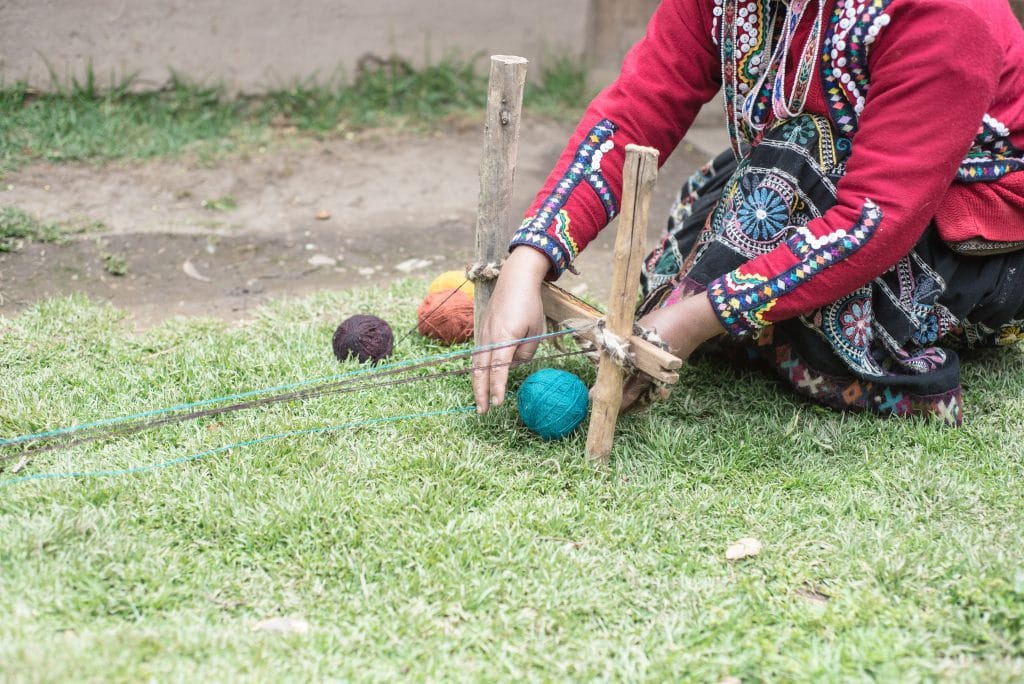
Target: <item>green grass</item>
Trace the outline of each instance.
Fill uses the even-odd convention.
[[[228,195],[208,200],[202,200],[200,204],[204,208],[211,211],[231,211],[238,208],[237,200],[233,196]]]
[[[486,103],[487,74],[478,61],[447,60],[415,70],[399,58],[384,60],[363,58],[349,81],[329,86],[301,84],[257,98],[229,98],[222,88],[192,85],[176,78],[162,92],[133,92],[131,79],[101,89],[91,71],[83,83],[76,81],[49,94],[38,94],[20,83],[0,87],[0,175],[31,161],[100,161],[162,157],[191,152],[202,158],[214,158],[272,143],[282,134],[334,136],[372,128],[428,128],[442,124],[448,116],[482,111]],[[552,60],[536,83],[530,82],[525,99],[528,108],[547,115],[577,116],[589,98],[584,73],[579,65],[567,59]]]
[[[120,277],[126,275],[129,270],[129,265],[126,257],[120,254],[106,253],[101,254],[102,263],[105,271],[111,275]]]
[[[26,241],[56,242],[62,237],[63,233],[60,227],[54,224],[44,223],[35,217],[15,207],[6,206],[0,208],[0,252],[7,252],[16,251]]]
[[[1011,350],[971,360],[965,373],[968,423],[960,430],[929,422],[837,414],[806,404],[760,373],[735,371],[713,358],[692,364],[669,402],[621,422],[611,468],[598,470],[585,463],[583,434],[550,444],[530,436],[509,406],[483,418],[468,414],[401,422],[270,442],[148,473],[114,478],[31,482],[0,488],[0,666],[7,680],[392,680],[403,675],[415,681],[479,680],[744,681],[1019,681],[1024,675],[1024,439],[1024,353]],[[391,321],[400,338],[395,359],[417,358],[441,350],[408,331],[426,284],[406,281],[387,290],[332,293],[272,304],[241,327],[207,320],[171,321],[139,335],[118,310],[75,299],[50,300],[0,324],[0,435],[8,436],[355,369],[333,361],[329,341],[335,325],[349,314],[372,311]],[[465,379],[454,378],[253,410],[39,457],[19,474],[140,466],[282,431],[465,406],[472,401]],[[281,636],[252,630],[257,622],[276,615],[306,620],[310,633]],[[760,556],[734,564],[723,559],[726,546],[747,535],[765,543]],[[555,364],[593,379],[586,363],[573,359]]]

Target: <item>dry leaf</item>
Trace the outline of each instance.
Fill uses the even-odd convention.
[[[742,538],[727,548],[725,555],[726,560],[732,561],[741,560],[756,556],[762,551],[762,545],[760,541],[754,538]]]
[[[186,260],[182,265],[183,272],[190,278],[204,282],[211,282],[212,279],[201,274],[191,262],[190,260]]]
[[[827,604],[831,598],[830,596],[810,587],[803,587],[796,590],[797,595],[807,600],[821,604]]]
[[[280,634],[307,634],[310,630],[310,624],[306,621],[300,618],[280,617],[273,617],[258,622],[252,627],[252,631],[270,632]]]

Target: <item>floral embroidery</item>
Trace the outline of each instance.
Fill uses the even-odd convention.
[[[916,353],[910,353],[904,350],[900,350],[893,355],[901,367],[909,371],[920,374],[927,374],[940,368],[946,364],[948,358],[945,350],[939,347],[926,347]]]
[[[854,347],[864,347],[869,344],[871,337],[871,314],[870,299],[859,297],[846,306],[841,315],[842,332]]]
[[[752,240],[765,241],[769,240],[785,228],[789,217],[789,212],[786,201],[776,192],[766,187],[760,186],[753,191],[736,213],[742,229]]]
[[[809,117],[798,117],[792,121],[786,132],[783,136],[784,140],[792,144],[803,146],[807,145],[819,132],[814,119]]]
[[[1000,346],[1007,346],[1015,344],[1024,340],[1024,326],[1019,321],[1014,323],[1006,324],[1000,327],[996,334],[996,344]]]
[[[837,356],[851,369],[857,374],[863,377],[882,377],[885,372],[871,353],[872,346],[876,337],[876,325],[871,285],[865,285],[847,296],[827,305],[813,315],[813,328],[821,333]]]
[[[784,243],[800,261],[787,271],[770,278],[756,274],[743,273],[742,267],[711,282],[708,287],[709,297],[721,322],[732,334],[741,335],[765,327],[771,323],[764,316],[772,309],[779,298],[833,265],[842,261],[863,247],[876,231],[882,218],[882,212],[871,200],[866,200],[859,221],[847,231],[842,229],[830,234],[817,237],[804,227],[796,227]]]
[[[922,321],[919,328],[913,333],[912,338],[918,345],[924,346],[929,345],[937,341],[939,337],[939,321],[937,313],[931,313]]]

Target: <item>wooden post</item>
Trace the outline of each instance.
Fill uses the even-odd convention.
[[[628,340],[632,334],[635,307],[640,281],[641,264],[644,256],[647,223],[651,196],[657,174],[658,149],[629,144],[626,148],[626,159],[623,178],[622,207],[616,236],[612,282],[607,318],[607,329],[615,335]],[[604,465],[609,461],[615,428],[622,400],[625,372],[605,353],[601,358],[596,382],[592,391],[593,404],[587,439],[587,454],[592,459]]]
[[[497,55],[491,57],[486,119],[484,129],[484,149],[480,175],[480,188],[476,234],[476,259],[479,264],[498,262],[507,255],[508,244],[514,231],[511,210],[522,104],[528,61],[522,57]],[[482,320],[494,288],[494,281],[482,280],[475,284],[474,315],[474,341],[476,346],[481,346]]]

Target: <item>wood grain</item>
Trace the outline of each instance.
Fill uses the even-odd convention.
[[[484,146],[480,172],[480,188],[476,234],[476,258],[479,263],[498,262],[505,258],[514,228],[511,211],[518,146],[523,95],[529,60],[515,56],[496,55],[491,57],[491,63],[484,134]],[[482,320],[494,288],[494,281],[481,280],[475,284],[474,311],[474,334],[476,346],[481,346]]]
[[[622,200],[622,206],[615,243],[612,285],[607,314],[608,330],[619,337],[628,338],[632,335],[635,304],[640,282],[641,267],[645,252],[646,232],[650,202],[657,175],[658,150],[631,144],[626,147]],[[587,442],[587,455],[601,465],[608,462],[612,448],[615,428],[622,400],[625,372],[608,355],[603,355],[600,362],[597,379],[591,392],[592,409]]]

